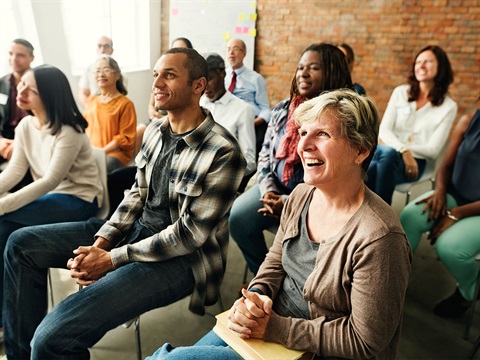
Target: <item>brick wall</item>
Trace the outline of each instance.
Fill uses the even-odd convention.
[[[368,94],[374,98],[382,115],[394,87],[406,82],[406,78],[415,54],[426,45],[439,45],[448,53],[455,75],[455,80],[450,89],[451,96],[459,104],[459,115],[473,108],[476,100],[480,95],[480,0],[293,0],[258,0],[257,7],[258,14],[255,65],[255,69],[266,78],[271,106],[288,96],[291,80],[302,51],[310,44],[316,42],[345,42],[351,45],[355,51],[357,64],[353,74],[353,80],[364,86]],[[163,26],[162,39],[168,35],[168,26]],[[168,11],[168,6],[164,6],[164,10]]]

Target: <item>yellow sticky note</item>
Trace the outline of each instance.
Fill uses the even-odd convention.
[[[249,29],[248,34],[253,37],[256,37],[256,29]]]
[[[250,4],[250,8],[255,9],[256,9],[256,1],[252,1]]]
[[[250,16],[250,20],[255,21],[257,20],[257,13],[251,13]]]
[[[226,41],[230,40],[230,33],[228,32],[223,32],[223,37],[225,41],[226,39]]]
[[[244,13],[240,13],[242,14],[239,14],[238,18],[240,21],[244,21],[246,17],[246,14]]]

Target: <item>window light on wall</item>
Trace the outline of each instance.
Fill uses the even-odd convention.
[[[92,63],[96,57],[96,47],[98,38],[103,35],[112,37],[114,52],[112,56],[116,59],[123,71],[144,70],[150,68],[149,59],[149,2],[145,0],[84,0],[80,1],[62,0],[61,9],[73,75],[80,75],[86,65]]]
[[[0,3],[0,76],[10,73],[11,69],[9,63],[9,55],[11,41],[17,38],[23,38],[27,40],[33,45],[35,58],[30,66],[34,67],[43,63],[43,58],[37,34],[31,3],[30,1],[2,0]]]

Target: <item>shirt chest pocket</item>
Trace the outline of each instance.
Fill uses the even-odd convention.
[[[197,182],[192,182],[187,179],[181,179],[175,186],[175,192],[181,195],[189,197],[199,197],[202,193],[202,186]]]
[[[187,179],[183,178],[175,185],[175,195],[178,196],[177,203],[181,205],[180,211],[178,215],[180,217],[189,209],[190,203],[192,200],[201,196],[203,190],[200,182],[192,182]]]
[[[407,105],[398,106],[396,109],[396,116],[395,127],[396,129],[405,131],[406,130],[412,130],[413,126],[413,121],[412,110],[409,104],[405,104]]]

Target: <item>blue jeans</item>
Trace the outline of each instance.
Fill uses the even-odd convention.
[[[258,185],[254,185],[235,200],[232,207],[229,219],[229,228],[230,234],[241,250],[249,268],[255,275],[268,252],[263,231],[273,226],[279,225],[279,221],[273,218],[264,216],[258,213],[258,209],[263,208],[263,204],[259,200],[261,196]]]
[[[368,178],[366,182],[368,187],[383,199],[386,203],[391,204],[393,193],[397,184],[416,181],[416,180],[421,177],[425,169],[426,161],[422,159],[416,159],[419,169],[417,179],[411,179],[405,177],[405,166],[401,154],[391,147],[384,144],[379,144],[376,149],[374,155],[367,171]]]
[[[111,272],[91,285],[70,296],[59,304],[47,315],[47,272],[50,267],[65,268],[67,261],[72,255],[72,251],[79,246],[91,245],[94,241],[93,236],[105,221],[93,218],[84,222],[67,223],[25,228],[17,231],[12,235],[6,249],[5,258],[4,341],[7,356],[11,359],[31,358],[36,359],[80,359],[89,358],[89,348],[101,339],[106,332],[147,311],[170,304],[192,293],[194,286],[194,279],[191,269],[191,262],[187,256],[174,258],[166,261],[149,263],[132,262]],[[153,233],[135,221],[129,234],[119,245],[132,244],[152,235]]]
[[[243,358],[232,349],[217,335],[212,331],[209,332],[193,346],[189,347],[182,347],[174,348],[168,343],[165,344],[150,357],[147,357],[146,360],[159,360],[163,359],[176,360],[195,360],[199,359],[220,360],[240,360]]]
[[[53,193],[44,195],[32,202],[15,211],[0,216],[0,253],[3,259],[4,252],[9,236],[16,230],[24,227],[45,224],[86,220],[95,215],[98,210],[97,199],[90,203],[75,196],[64,194]],[[3,286],[4,262],[0,260],[0,304],[3,298]],[[0,327],[3,323],[3,319],[0,313]]]
[[[438,238],[434,246],[440,260],[446,267],[455,279],[459,290],[463,297],[467,300],[473,300],[477,278],[480,274],[475,258],[480,252],[480,216],[471,216],[462,219],[456,222],[442,233]],[[429,191],[423,195],[408,204],[403,210],[400,215],[401,222],[414,253],[419,244],[423,233],[429,231],[434,224],[434,221],[428,221],[428,211],[423,214],[423,208],[425,204],[416,204],[419,200],[429,196],[434,191]],[[447,209],[451,209],[457,206],[457,203],[451,194],[447,194]]]

